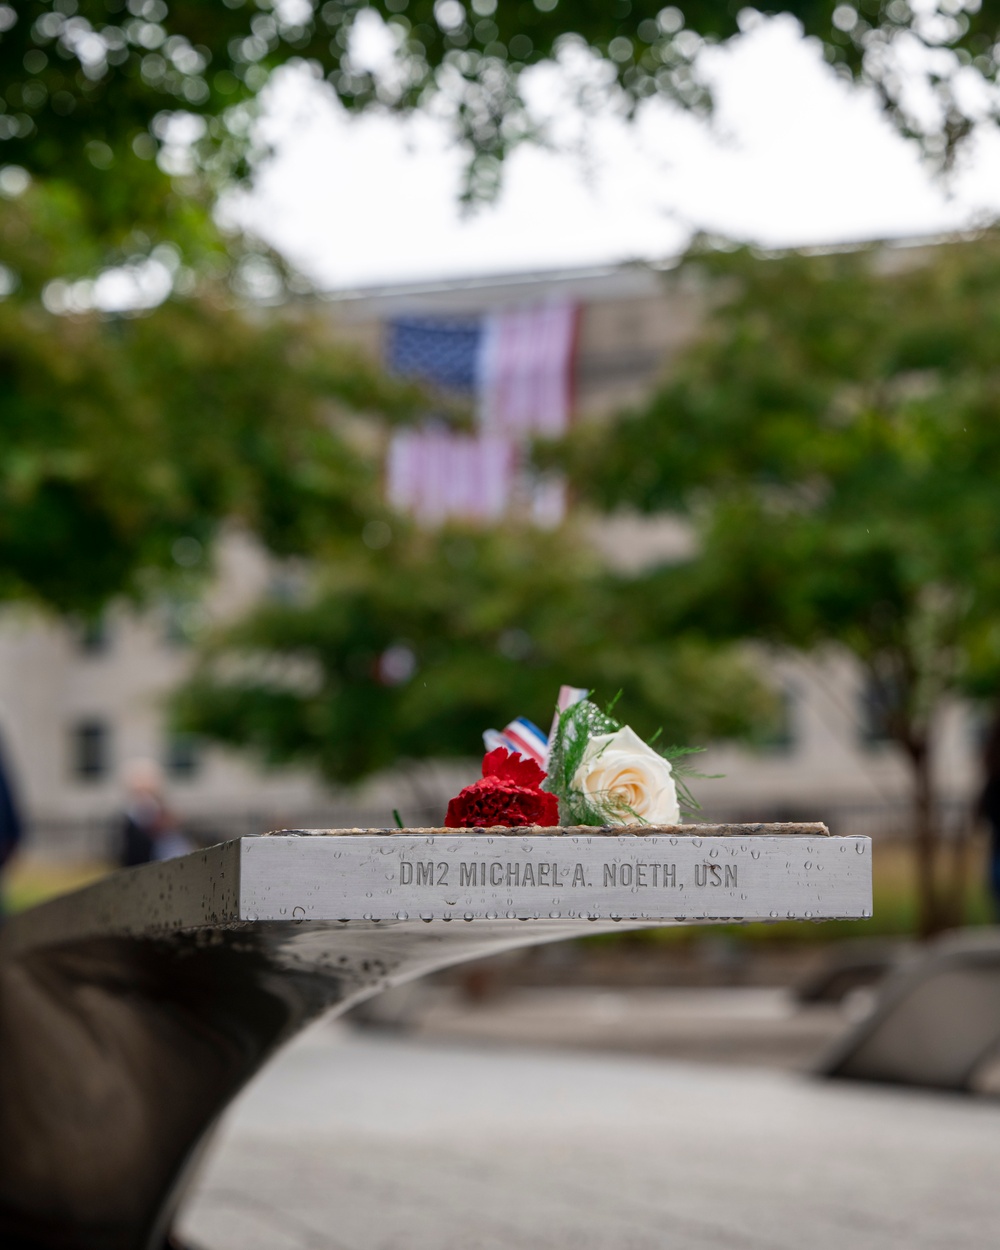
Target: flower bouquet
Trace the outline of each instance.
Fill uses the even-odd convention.
[[[494,826],[575,826],[672,825],[680,823],[682,807],[689,810],[699,807],[687,787],[686,778],[704,776],[689,769],[684,760],[701,748],[655,748],[656,736],[647,743],[614,716],[615,699],[604,711],[589,699],[586,690],[562,687],[550,735],[546,737],[538,727],[521,717],[500,733],[490,729],[483,735],[488,751],[483,761],[483,776],[450,800],[444,826],[454,828],[484,828]]]

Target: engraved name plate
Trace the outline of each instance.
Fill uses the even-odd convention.
[[[676,921],[859,918],[871,916],[871,839],[794,834],[737,836],[574,834],[570,836],[448,833],[425,835],[407,833],[317,837],[275,835],[242,841],[240,868],[240,917],[245,920],[302,920],[349,921],[523,919]]]

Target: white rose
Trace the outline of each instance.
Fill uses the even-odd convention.
[[[572,787],[593,799],[599,808],[607,808],[609,799],[621,811],[609,816],[609,823],[626,824],[639,819],[652,825],[667,825],[680,823],[680,811],[671,764],[643,741],[628,725],[613,733],[594,736],[588,742],[584,755],[572,781]]]

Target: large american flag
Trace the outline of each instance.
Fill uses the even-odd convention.
[[[515,511],[542,526],[558,524],[565,512],[565,489],[560,479],[539,479],[525,470],[527,442],[536,435],[555,437],[567,431],[572,409],[572,384],[577,318],[577,307],[567,301],[507,310],[479,318],[439,317],[400,317],[387,326],[387,364],[393,372],[420,380],[448,392],[473,396],[478,428],[471,434],[454,433],[438,422],[394,434],[387,463],[387,494],[392,505],[430,524],[454,518],[496,522]]]
[[[460,434],[443,427],[429,427],[396,432],[390,444],[387,469],[389,499],[393,506],[427,523],[441,523],[453,517],[463,517],[486,521],[501,521],[508,509],[517,472],[517,451],[510,440],[487,434]]]
[[[479,407],[483,428],[520,439],[536,435],[559,436],[567,431],[572,405],[572,379],[577,319],[575,307],[567,302],[501,313],[485,318],[478,359]]]
[[[479,355],[483,338],[483,327],[480,318],[437,317],[401,317],[388,323],[387,343],[388,365],[393,372],[429,383],[447,390],[473,392],[477,387]]]

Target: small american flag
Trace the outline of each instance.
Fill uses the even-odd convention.
[[[544,733],[532,722],[524,717],[518,717],[507,725],[503,731],[489,729],[483,732],[484,746],[487,752],[502,746],[511,752],[532,760],[544,769],[547,761],[549,742]]]

